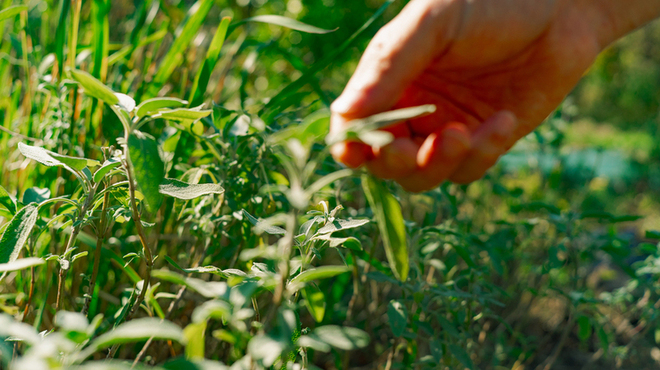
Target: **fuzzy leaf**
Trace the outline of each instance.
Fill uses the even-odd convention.
[[[186,200],[190,200],[204,195],[213,194],[220,194],[224,193],[224,189],[220,185],[211,183],[205,184],[190,184],[179,180],[166,178],[163,184],[159,186],[160,193],[166,195],[179,199]]]
[[[96,183],[100,182],[105,176],[107,174],[115,168],[121,165],[120,161],[116,159],[110,159],[103,163],[103,165],[94,173],[93,178]]]
[[[370,220],[366,219],[350,220],[336,219],[332,222],[327,224],[318,230],[317,234],[321,235],[322,234],[332,233],[338,231],[355,228],[359,227],[366,224],[370,222]]]
[[[149,99],[143,102],[137,106],[136,114],[138,117],[142,117],[159,113],[162,110],[170,110],[176,108],[185,107],[189,102],[177,98],[161,97],[159,98],[155,98]]]
[[[0,239],[0,263],[6,263],[15,261],[33,229],[36,223],[38,216],[38,207],[36,203],[30,203],[17,212],[15,216],[12,218]]]
[[[333,32],[337,29],[333,30],[324,29],[317,27],[289,18],[277,15],[262,15],[249,18],[244,20],[243,22],[258,22],[271,24],[280,26],[288,28],[307,33],[322,34]]]
[[[165,172],[164,165],[159,153],[157,144],[154,138],[150,135],[135,130],[129,137],[128,141],[129,157],[133,169],[135,180],[146,201],[147,207],[151,212],[155,212],[160,207],[163,197],[158,188],[163,181]]]
[[[342,327],[331,325],[326,325],[315,329],[310,336],[311,337],[339,349],[346,350],[350,350],[362,348],[368,345],[370,339],[368,334],[360,329],[348,327]]]
[[[299,285],[316,280],[328,278],[350,271],[352,267],[346,266],[321,266],[316,268],[306,270],[292,279],[289,285],[295,289]]]
[[[4,263],[0,263],[0,273],[22,270],[34,266],[44,264],[46,261],[40,258],[32,257],[24,258],[18,259],[12,262]]]

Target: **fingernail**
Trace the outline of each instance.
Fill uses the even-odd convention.
[[[500,112],[497,117],[493,117],[498,121],[495,125],[494,129],[493,134],[494,135],[501,139],[505,139],[512,135],[517,125],[516,119],[512,113],[506,112]]]
[[[355,97],[355,93],[349,91],[345,91],[342,95],[333,102],[330,107],[332,112],[342,115],[348,114],[351,110],[354,104]]]

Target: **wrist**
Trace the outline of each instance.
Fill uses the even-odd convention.
[[[657,18],[660,17],[660,0],[586,0],[591,11],[596,15],[594,27],[603,48],[620,38],[636,29]]]

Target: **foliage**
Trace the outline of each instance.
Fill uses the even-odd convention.
[[[0,369],[162,368],[166,369],[461,368],[505,369],[560,366],[570,347],[587,357],[580,367],[653,367],[652,349],[659,343],[660,233],[638,234],[644,222],[636,213],[657,217],[656,202],[643,203],[633,189],[642,189],[641,200],[653,199],[657,150],[651,144],[646,155],[622,159],[626,171],[603,171],[597,161],[564,151],[576,142],[569,126],[589,115],[592,107],[574,105],[585,99],[588,83],[603,82],[592,75],[543,127],[524,140],[486,178],[469,186],[445,185],[419,196],[338,165],[329,157],[326,143],[355,137],[374,144],[386,144],[392,137],[376,129],[389,122],[427,114],[434,106],[405,109],[366,118],[330,138],[327,106],[341,89],[364,43],[403,3],[341,0],[307,1],[256,0],[177,2],[150,0],[131,2],[34,1],[24,5],[5,0],[0,15],[0,171],[0,271],[3,281],[0,292]]]

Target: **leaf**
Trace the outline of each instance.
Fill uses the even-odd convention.
[[[224,43],[229,25],[231,21],[231,17],[223,17],[216,31],[207,51],[205,59],[195,78],[190,94],[191,105],[195,106],[201,104],[208,85],[212,73],[217,63],[221,49]]]
[[[249,222],[253,224],[256,227],[263,229],[263,232],[265,232],[272,235],[285,235],[287,231],[282,228],[275,226],[262,227],[260,226],[264,224],[264,221],[256,218],[243,209],[243,215],[244,215],[248,218]]]
[[[256,360],[260,360],[266,368],[270,367],[282,354],[290,344],[280,338],[275,338],[271,335],[263,335],[258,335],[252,338],[248,344],[248,353]]]
[[[38,207],[36,203],[30,203],[17,212],[15,216],[12,218],[0,239],[0,263],[6,263],[15,261],[33,229],[36,223],[38,216]]]
[[[467,368],[471,370],[475,369],[472,361],[466,351],[461,347],[457,345],[453,344],[449,344],[448,347],[449,352]]]
[[[367,175],[362,175],[362,183],[365,194],[378,224],[385,249],[386,255],[393,273],[401,281],[406,281],[409,267],[409,261],[405,226],[400,205],[393,195],[389,193],[382,183]]]
[[[400,337],[405,331],[407,324],[407,320],[408,314],[406,308],[400,301],[391,300],[388,305],[387,315],[389,324],[395,337]]]
[[[320,235],[348,229],[356,228],[365,225],[371,221],[368,219],[348,220],[340,219],[336,219],[332,222],[328,223],[317,231],[317,234]]]
[[[185,355],[187,359],[195,360],[198,359],[204,359],[205,349],[205,334],[207,323],[207,321],[188,324],[183,331],[184,336],[188,344],[185,346]]]
[[[578,325],[578,335],[579,339],[583,342],[587,341],[591,336],[592,334],[592,327],[591,320],[586,316],[580,316],[577,321]]]
[[[111,89],[90,74],[84,71],[72,69],[73,70],[69,70],[71,77],[81,85],[88,96],[102,100],[108,104],[115,105],[119,103],[119,99]]]
[[[327,325],[316,328],[310,335],[313,338],[337,348],[344,350],[351,350],[366,347],[370,340],[369,335],[360,329],[348,327],[342,327],[331,325]]]
[[[305,305],[315,321],[320,323],[323,319],[325,312],[326,306],[326,302],[325,297],[323,293],[317,286],[313,285],[309,285],[301,290]]]
[[[136,104],[135,100],[131,97],[125,94],[119,93],[115,93],[115,95],[118,99],[120,101],[116,104],[119,106],[123,109],[128,112],[132,112],[135,108]]]
[[[21,13],[21,12],[28,11],[28,6],[26,5],[16,5],[14,6],[10,6],[2,10],[0,10],[0,22],[7,19],[11,17],[13,17]]]
[[[181,275],[167,270],[155,270],[151,275],[155,278],[186,286],[207,298],[214,298],[223,297],[229,293],[228,285],[224,282],[212,281],[206,281],[199,279],[187,277]]]
[[[160,118],[170,120],[183,122],[187,122],[196,121],[202,118],[206,117],[212,113],[212,110],[202,110],[201,106],[196,108],[187,108],[167,109],[159,110],[158,113],[151,115],[155,118]]]
[[[150,86],[151,96],[153,96],[169,78],[176,68],[180,65],[183,60],[184,52],[187,47],[192,44],[192,40],[203,23],[214,2],[213,0],[200,0],[191,6],[187,15],[187,19],[181,28],[178,30],[173,43],[164,57]]]
[[[191,184],[174,179],[165,178],[164,183],[159,186],[160,193],[166,195],[179,199],[186,200],[190,200],[204,195],[213,194],[220,194],[224,193],[224,189],[218,184],[209,183],[207,184]]]
[[[51,194],[50,190],[46,188],[31,187],[31,188],[26,189],[23,195],[22,200],[23,204],[35,203],[39,204],[46,200],[50,198]]]
[[[159,154],[157,143],[152,136],[139,131],[133,131],[128,139],[129,159],[131,163],[135,180],[146,201],[147,207],[151,212],[155,212],[160,207],[163,197],[158,188],[163,181],[165,172],[164,168],[164,164]]]
[[[276,25],[292,29],[303,32],[317,34],[325,34],[336,31],[336,29],[331,30],[319,28],[290,18],[277,15],[261,15],[259,16],[252,17],[244,20],[239,23],[250,22],[258,22]]]
[[[47,261],[41,258],[31,257],[28,258],[24,258],[18,259],[12,262],[4,263],[0,263],[0,272],[4,273],[5,272],[17,271],[25,269],[31,267],[43,264]]]
[[[103,165],[94,173],[93,178],[94,182],[98,183],[98,182],[102,181],[106,174],[107,174],[115,168],[122,164],[121,163],[118,159],[111,158],[103,163]]]
[[[340,274],[347,272],[351,270],[351,266],[320,266],[320,267],[309,269],[303,272],[295,277],[290,281],[289,285],[295,288],[297,286],[311,281],[333,277]]]
[[[0,206],[2,206],[5,208],[13,215],[16,213],[16,205],[14,201],[4,187],[0,186]]]
[[[423,105],[419,106],[399,109],[376,114],[368,117],[352,120],[347,123],[344,130],[330,133],[326,138],[326,143],[330,145],[352,138],[359,138],[363,137],[375,144],[382,144],[394,138],[385,134],[380,134],[378,130],[384,128],[398,122],[410,119],[417,118],[433,113],[436,109],[435,105]]]
[[[37,146],[30,146],[19,142],[18,147],[21,153],[26,157],[34,160],[46,166],[63,166],[70,170],[82,171],[86,166],[87,168],[89,161],[99,163],[85,158],[73,157],[57,154]]]
[[[146,100],[136,107],[136,116],[140,117],[144,117],[150,115],[156,114],[162,110],[167,109],[171,109],[175,108],[184,107],[189,103],[187,101],[176,98],[164,97],[159,97]]]
[[[113,330],[98,337],[90,343],[89,347],[84,352],[91,351],[90,355],[99,350],[118,344],[130,343],[148,339],[152,337],[155,339],[170,340],[184,344],[186,343],[186,339],[181,328],[169,321],[163,321],[157,318],[140,318],[121,324]]]

